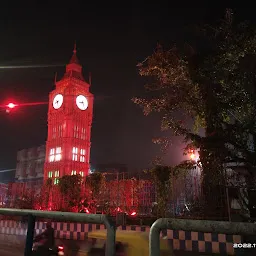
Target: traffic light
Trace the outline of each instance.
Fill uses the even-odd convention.
[[[17,106],[15,105],[17,104],[11,103],[9,103],[7,106],[8,108],[12,109]]]
[[[15,104],[11,102],[7,104],[6,107],[6,112],[9,113],[11,113],[9,112],[17,106],[17,104]]]

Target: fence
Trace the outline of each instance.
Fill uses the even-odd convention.
[[[149,248],[150,256],[160,256],[160,233],[162,229],[182,230],[185,231],[197,231],[209,233],[235,234],[243,235],[256,236],[256,224],[244,223],[239,223],[219,221],[185,220],[186,219],[180,220],[168,218],[161,218],[154,222],[150,229],[149,240]]]
[[[68,221],[103,224],[106,226],[107,230],[106,252],[106,256],[115,256],[115,234],[116,230],[115,226],[111,220],[107,216],[103,215],[89,214],[84,214],[64,212],[55,212],[39,211],[29,210],[7,209],[0,209],[0,214],[4,215],[19,216],[28,216],[28,224],[26,242],[25,250],[24,255],[27,256],[31,256],[32,250],[33,241],[35,225],[36,217],[39,217],[49,219],[54,219]]]
[[[127,212],[134,210],[140,214],[147,215],[151,213],[153,203],[156,202],[156,193],[153,181],[147,176],[139,175],[135,178],[130,173],[116,173],[112,174],[105,174],[106,181],[104,187],[96,200],[98,205],[104,205],[106,201],[111,208],[116,208],[118,207]],[[38,188],[38,180],[33,186],[33,182],[23,183],[17,183],[9,184],[7,200],[6,197],[2,202],[8,207],[13,207],[26,208],[40,209],[57,210],[61,209],[61,201],[63,201],[60,194],[56,188],[52,188],[52,191],[43,191],[41,186],[41,196],[46,197],[47,193],[49,198],[46,201],[47,206],[42,207],[43,203],[40,205],[35,205],[35,202],[39,202],[42,198],[39,198],[40,191]],[[172,215],[173,216],[179,216],[184,210],[189,203],[200,199],[200,175],[198,170],[191,170],[188,174],[173,180],[169,192],[169,199],[168,208]],[[84,198],[88,197],[88,190],[86,196],[84,193]],[[54,193],[54,197],[50,196]],[[19,205],[20,202],[23,205]]]

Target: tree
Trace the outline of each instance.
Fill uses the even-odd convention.
[[[213,213],[223,216],[226,212],[216,206],[223,200],[224,170],[224,163],[234,161],[235,148],[238,153],[242,150],[235,146],[235,141],[229,137],[224,137],[228,131],[227,127],[233,125],[232,113],[239,113],[251,121],[254,106],[250,99],[249,104],[244,104],[248,99],[255,98],[246,88],[251,88],[254,77],[251,73],[242,68],[245,55],[249,57],[255,53],[255,36],[249,28],[241,25],[234,25],[231,10],[227,10],[225,19],[218,25],[213,27],[205,26],[194,41],[198,43],[185,48],[174,47],[169,50],[164,50],[161,46],[157,47],[156,51],[138,66],[140,75],[150,78],[146,88],[150,93],[149,98],[133,98],[134,102],[142,107],[145,115],[154,112],[158,112],[162,115],[161,130],[171,129],[176,136],[183,136],[187,144],[187,149],[192,147],[199,149],[200,159],[203,172],[203,187],[208,210],[208,214]],[[249,134],[240,126],[240,131],[235,136],[240,137],[244,144],[244,138]],[[168,146],[169,138],[163,138],[154,141],[158,143],[163,143]],[[204,127],[205,136],[200,136],[197,127]],[[187,124],[192,120],[193,127]]]
[[[171,186],[170,185],[170,177],[171,171],[170,167],[158,165],[154,168],[150,170],[149,171],[152,177],[155,186],[156,192],[157,210],[157,214],[161,217],[166,217],[168,200]]]
[[[59,180],[58,186],[61,194],[62,194],[62,210],[67,210],[78,211],[78,207],[80,203],[81,199],[82,183],[82,177],[79,175],[66,175],[62,177]]]
[[[86,179],[85,185],[91,190],[91,202],[94,208],[96,207],[98,203],[100,203],[101,199],[104,200],[102,197],[103,195],[103,189],[105,185],[105,179],[104,174],[103,174],[99,172],[94,172],[87,176]]]
[[[154,183],[156,192],[157,210],[157,214],[161,217],[165,217],[168,213],[168,203],[170,203],[171,195],[173,187],[173,181],[184,174],[189,170],[190,170],[195,167],[194,166],[194,162],[189,160],[190,161],[185,161],[178,165],[173,167],[160,165],[156,165],[155,167],[147,171],[146,172],[150,174]]]

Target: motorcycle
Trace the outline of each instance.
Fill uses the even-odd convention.
[[[37,241],[37,239],[35,239],[33,244],[32,251],[32,255],[35,256],[43,255],[46,256],[64,256],[64,246],[62,245],[56,246],[52,248],[47,248],[43,247],[43,240]]]

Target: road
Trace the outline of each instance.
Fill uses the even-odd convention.
[[[24,256],[24,249],[20,247],[17,247],[11,246],[7,244],[2,244],[1,242],[0,247],[0,255],[3,256]]]
[[[56,240],[57,244],[63,244],[64,246],[67,250],[64,255],[71,256],[82,256],[85,254],[80,251],[79,252],[79,248],[83,247],[84,243],[85,242],[70,240]],[[7,243],[4,243],[4,241],[0,241],[0,255],[3,256],[23,256],[24,254],[24,246],[17,246],[11,245]],[[193,252],[175,251],[175,256],[209,256],[213,256],[213,254],[206,254],[203,253]],[[218,254],[214,254],[215,255],[220,255]]]

